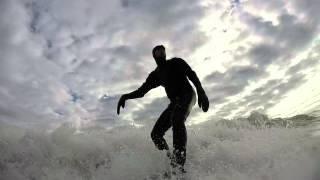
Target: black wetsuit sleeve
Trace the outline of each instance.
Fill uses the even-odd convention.
[[[160,84],[158,79],[155,73],[155,70],[148,75],[148,76],[145,82],[136,90],[128,94],[126,94],[126,97],[129,99],[140,98],[144,96],[147,92],[154,88],[158,87]]]
[[[180,58],[177,58],[180,60],[178,61],[180,66],[179,68],[183,70],[181,71],[183,71],[185,75],[189,75],[187,74],[190,73],[192,70],[190,66],[186,63],[186,61]]]
[[[204,91],[201,84],[199,79],[195,72],[192,69],[183,59],[179,58],[180,60],[180,65],[182,69],[185,74],[189,79],[195,86],[198,93],[200,93],[204,92]]]

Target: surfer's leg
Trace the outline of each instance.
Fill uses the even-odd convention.
[[[173,148],[174,146],[173,154],[174,158],[173,159],[172,165],[179,165],[182,167],[183,167],[186,159],[186,151],[187,135],[186,128],[184,122],[186,117],[185,116],[185,110],[181,109],[180,107],[176,107],[172,115],[172,120],[173,140]]]
[[[165,132],[171,127],[170,116],[172,110],[168,107],[160,116],[156,123],[155,124],[151,133],[151,137],[158,150],[169,150],[169,149],[168,145],[163,136],[164,136]]]
[[[174,158],[173,159],[172,166],[179,166],[179,168],[183,171],[184,171],[183,167],[185,163],[186,159],[186,153],[187,137],[187,133],[185,125],[185,122],[192,108],[195,103],[195,98],[196,97],[192,96],[185,99],[181,99],[176,102],[174,106],[171,119],[172,123],[173,135],[173,145],[174,149],[173,154]]]

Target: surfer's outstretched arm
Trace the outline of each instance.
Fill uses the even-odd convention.
[[[184,68],[185,73],[188,78],[195,86],[197,91],[198,97],[198,104],[201,109],[205,112],[207,112],[209,107],[209,103],[208,98],[205,92],[197,75],[191,68],[183,59],[182,61],[181,61]]]
[[[205,92],[198,77],[195,72],[191,69],[188,71],[187,72],[187,76],[189,79],[195,86],[198,94],[205,93]]]
[[[158,87],[160,84],[154,73],[154,72],[155,71],[151,72],[144,83],[136,90],[132,92],[127,94],[123,94],[119,100],[117,108],[117,114],[121,113],[120,112],[120,105],[123,109],[125,106],[125,101],[129,99],[134,99],[143,97],[147,92],[154,88]]]
[[[187,76],[190,80],[195,86],[197,91],[198,97],[198,104],[201,109],[205,112],[207,112],[209,107],[209,103],[208,98],[200,82],[200,81],[197,76],[195,72],[190,68],[191,69],[187,72]]]

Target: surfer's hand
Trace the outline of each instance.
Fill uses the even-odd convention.
[[[198,91],[198,104],[200,108],[202,108],[203,111],[206,112],[208,111],[209,105],[209,101],[207,96],[204,91],[200,91],[199,93]]]
[[[121,105],[123,109],[125,106],[125,101],[127,100],[126,95],[122,95],[120,99],[119,100],[117,107],[117,114],[119,115],[120,111],[120,107]]]

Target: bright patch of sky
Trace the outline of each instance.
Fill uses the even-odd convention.
[[[290,116],[301,113],[310,113],[319,107],[320,90],[319,83],[319,38],[320,2],[316,0],[296,0],[288,2],[275,0],[265,1],[243,1],[239,0],[223,1],[165,0],[124,0],[120,1],[50,0],[39,1],[33,0],[5,0],[0,2],[0,52],[2,60],[0,66],[0,120],[25,124],[32,123],[55,124],[67,121],[74,122],[79,126],[93,122],[103,123],[110,126],[120,123],[141,124],[155,121],[168,104],[163,87],[154,89],[141,99],[127,101],[126,108],[122,109],[120,117],[116,115],[116,106],[120,96],[136,89],[144,82],[147,76],[156,66],[150,51],[155,45],[162,44],[166,46],[168,57],[182,57],[195,70],[210,100],[210,109],[206,114],[196,105],[189,117],[188,124],[198,123],[209,120],[247,116],[253,111],[259,111],[273,117]]]

